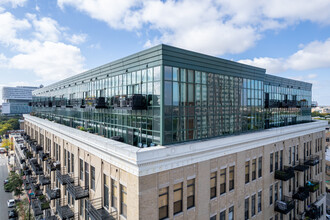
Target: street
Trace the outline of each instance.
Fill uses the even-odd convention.
[[[330,193],[327,193],[326,196],[326,206],[329,207],[330,207]]]
[[[0,219],[7,219],[8,210],[10,210],[7,207],[7,201],[10,199],[12,199],[12,194],[10,193],[5,192],[4,189],[3,181],[7,178],[8,174],[7,163],[8,163],[7,158],[5,155],[6,154],[0,154],[0,216],[1,214]]]

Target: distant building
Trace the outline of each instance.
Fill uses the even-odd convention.
[[[32,99],[32,91],[38,88],[39,87],[22,87],[18,86],[16,87],[3,87],[2,92],[2,97],[3,101],[2,108],[2,114],[6,115],[10,115],[23,114],[30,113],[31,109],[31,108],[28,104]]]
[[[312,108],[312,112],[315,112],[329,114],[330,112],[330,107],[328,106],[324,106],[322,107],[314,107]]]
[[[317,107],[318,106],[318,102],[316,101],[312,101],[311,104],[312,107]]]

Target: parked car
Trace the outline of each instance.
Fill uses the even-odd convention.
[[[9,181],[10,180],[6,179],[4,181],[4,185],[6,185]]]
[[[0,154],[2,154],[6,153],[6,150],[4,148],[0,148]]]
[[[9,211],[8,212],[8,219],[13,220],[18,218],[18,214],[16,210],[14,209]]]
[[[12,208],[15,207],[16,204],[14,199],[11,199],[7,201],[8,208]]]
[[[4,187],[4,191],[7,192],[11,192],[11,190],[9,186],[9,184],[5,184]]]

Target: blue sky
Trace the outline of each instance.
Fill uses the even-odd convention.
[[[265,68],[267,73],[313,83],[313,98],[321,105],[330,105],[330,1],[326,0],[262,0],[258,1],[242,0],[180,0],[174,1],[140,0],[0,0],[0,86],[32,85],[49,84],[84,71],[142,50],[157,44],[163,43],[232,60]]]

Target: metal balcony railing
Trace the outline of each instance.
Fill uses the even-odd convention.
[[[36,159],[32,160],[31,158],[30,162],[31,168],[36,175],[41,175],[43,174],[43,170],[42,168],[38,163]]]
[[[310,155],[310,156],[306,158],[305,163],[305,165],[312,166],[314,166],[318,164],[319,162],[319,156],[317,155]]]
[[[73,174],[71,173],[67,173],[67,171],[66,167],[62,167],[60,170],[56,170],[56,177],[59,182],[63,185],[66,185],[69,181],[69,183],[73,183],[74,181],[73,176],[72,178]]]
[[[283,170],[276,170],[275,173],[275,179],[277,179],[281,180],[286,181],[294,177],[294,169],[291,167],[287,167],[285,166]]]
[[[307,165],[305,165],[305,161],[302,159],[300,159],[298,163],[294,168],[294,170],[298,171],[303,172],[308,169],[309,169],[309,166]]]
[[[43,191],[40,189],[40,185],[38,184],[33,184],[32,182],[31,186],[31,190],[34,194],[35,196],[39,196],[43,195]]]
[[[275,211],[283,214],[288,214],[291,210],[295,208],[295,204],[294,200],[293,200],[289,197],[284,196],[282,200],[277,200],[275,204]]]
[[[39,144],[35,143],[34,143],[30,145],[32,150],[33,151],[37,153],[40,151],[44,150],[43,149]]]
[[[51,181],[49,176],[40,175],[42,176],[39,176],[39,181],[42,186],[48,185],[52,182]]]
[[[42,211],[45,210],[50,209],[50,202],[48,201],[44,195],[40,195],[42,196],[39,196],[37,200],[38,200],[38,205],[41,211],[42,209]]]
[[[53,159],[51,159],[49,158],[46,163],[46,166],[48,170],[53,171],[58,170],[62,167],[61,166],[60,162]]]
[[[31,202],[31,206],[35,217],[39,216],[43,214],[43,211],[40,209],[38,200],[37,199],[33,199]]]
[[[44,151],[39,151],[39,155],[42,161],[47,161],[49,157],[49,153],[43,152]]]
[[[91,220],[113,220],[117,219],[117,211],[112,212],[110,213],[104,208],[103,207],[102,202],[102,198],[99,198],[91,200],[86,200],[87,202],[87,207],[86,209]]]
[[[88,197],[89,197],[89,187],[83,187],[79,185],[79,179],[77,178],[75,178],[73,182],[67,181],[67,186],[66,188],[69,194],[76,200],[82,199]]]
[[[61,190],[54,185],[50,186],[49,185],[46,189],[46,194],[49,200],[59,199],[61,196]]]
[[[310,205],[305,211],[305,217],[307,217],[311,219],[319,219],[322,215],[320,206],[318,206],[314,204]]]
[[[59,217],[63,220],[69,219],[74,217],[75,216],[73,211],[69,206],[66,199],[60,199],[56,201],[56,210],[58,214]]]
[[[294,192],[293,199],[296,199],[302,201],[306,200],[309,196],[309,189],[305,187],[299,187],[297,192],[295,194]]]

